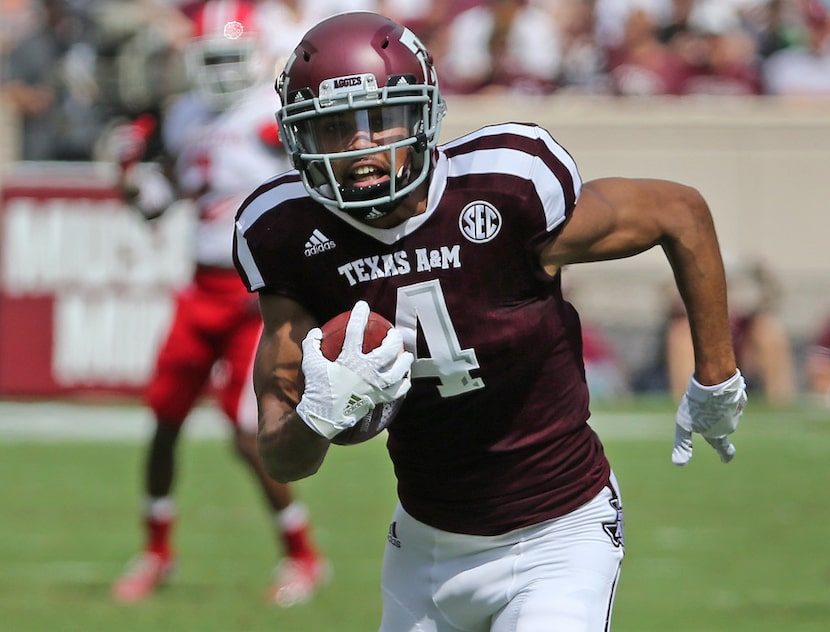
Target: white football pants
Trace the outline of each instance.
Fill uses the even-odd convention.
[[[622,507],[614,474],[608,484],[592,501],[562,517],[493,537],[456,534],[435,529],[414,519],[398,506],[390,526],[382,573],[383,613],[380,632],[604,632],[609,630],[615,590],[624,553]]]

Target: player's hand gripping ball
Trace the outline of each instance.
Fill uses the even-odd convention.
[[[397,414],[406,396],[393,401],[378,404],[352,427],[342,431],[332,438],[332,443],[339,445],[351,445],[361,443],[375,437],[387,428]],[[321,352],[329,361],[335,361],[341,351],[345,336],[346,327],[352,311],[346,311],[334,317],[322,326]],[[388,331],[393,327],[392,323],[378,313],[371,311],[364,332],[362,351],[366,354],[380,345]]]

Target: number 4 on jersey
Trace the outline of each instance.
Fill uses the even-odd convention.
[[[416,354],[412,370],[412,378],[434,377],[440,379],[439,392],[442,397],[450,397],[485,387],[483,381],[470,375],[470,371],[479,368],[474,349],[462,349],[448,311],[441,286],[437,279],[398,288],[395,326],[400,328],[406,348]],[[417,332],[420,326],[430,357],[419,357],[416,348]]]

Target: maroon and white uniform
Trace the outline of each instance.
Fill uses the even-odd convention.
[[[412,389],[389,431],[388,447],[396,472],[400,502],[409,515],[440,530],[473,535],[492,536],[560,517],[591,501],[609,483],[610,469],[599,440],[588,424],[588,395],[583,366],[579,319],[573,307],[562,298],[559,275],[551,278],[540,267],[539,254],[573,210],[582,185],[574,160],[544,129],[533,125],[512,123],[487,127],[438,148],[425,212],[389,230],[371,228],[338,210],[311,201],[296,170],[269,180],[245,201],[237,216],[234,252],[239,272],[250,290],[291,297],[312,312],[321,323],[363,299],[402,330],[407,348],[414,353]]]
[[[264,84],[226,110],[218,112],[208,107],[197,92],[188,93],[172,104],[165,117],[162,133],[166,152],[174,158],[175,179],[181,193],[195,201],[197,216],[193,246],[196,265],[193,281],[178,294],[173,322],[158,358],[156,370],[147,390],[148,404],[163,423],[182,423],[206,385],[216,362],[223,362],[217,386],[220,406],[231,420],[253,431],[256,426],[256,410],[250,375],[251,365],[261,326],[258,308],[234,269],[231,255],[234,216],[242,200],[265,179],[286,169],[289,164],[283,151],[273,145],[275,125],[272,87]]]

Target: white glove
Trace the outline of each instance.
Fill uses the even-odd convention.
[[[727,463],[733,459],[736,449],[727,436],[736,430],[747,401],[745,380],[738,369],[734,376],[722,383],[711,386],[703,386],[692,377],[677,412],[674,445],[672,455],[673,464],[681,466],[687,464],[692,456],[692,432],[700,433],[718,453],[722,462]]]
[[[364,332],[370,311],[367,302],[359,301],[354,307],[346,329],[342,350],[335,361],[326,360],[320,349],[322,334],[320,327],[310,330],[302,344],[303,354],[302,367],[305,377],[305,389],[296,409],[298,416],[313,430],[328,439],[353,426],[379,403],[396,401],[407,393],[411,385],[409,371],[414,358],[410,352],[404,351],[402,337],[398,329],[390,329],[380,346],[364,354],[362,350]]]
[[[118,124],[107,132],[104,148],[109,158],[119,164],[123,170],[141,161],[146,152],[148,140],[158,124],[152,115],[146,114],[139,117],[135,121]]]
[[[164,213],[176,200],[176,193],[171,183],[164,174],[160,166],[155,163],[143,163],[133,165],[125,170],[122,183],[124,193],[128,198],[131,205],[146,219],[155,219]]]
[[[109,134],[106,141],[106,150],[109,156],[124,169],[141,161],[146,151],[146,139],[137,133],[133,125],[127,124],[123,124],[112,129]]]

